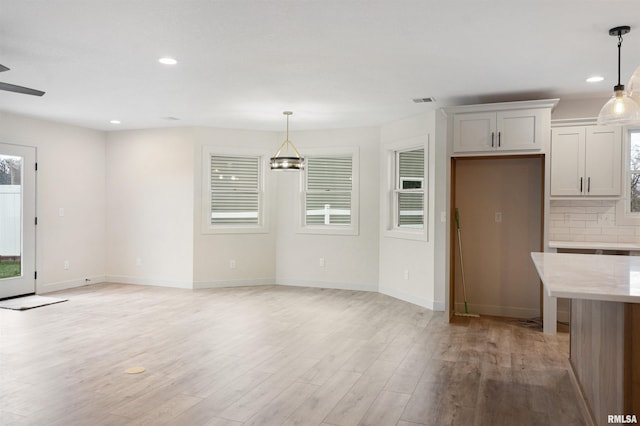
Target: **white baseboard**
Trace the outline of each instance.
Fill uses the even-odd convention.
[[[168,280],[149,278],[144,278],[125,276],[119,276],[109,275],[105,277],[107,282],[119,283],[126,284],[145,285],[152,286],[167,287],[187,289],[193,289],[193,283],[191,282]]]
[[[107,277],[103,276],[95,276],[91,277],[66,281],[51,283],[36,283],[36,294],[43,294],[62,290],[84,286],[94,284],[101,283],[107,281]]]
[[[327,282],[293,279],[276,279],[275,284],[279,285],[303,287],[323,288],[330,289],[350,290],[357,291],[368,291],[377,292],[379,288],[375,285],[364,284],[346,283]]]
[[[417,296],[411,294],[387,287],[380,287],[379,292],[388,296],[419,306],[435,311],[444,311],[444,302],[435,301],[425,298]]]
[[[483,305],[468,303],[468,308],[469,312],[474,314],[494,316],[516,318],[527,319],[532,318],[541,317],[540,311],[535,309],[516,307],[493,305]],[[460,302],[455,304],[455,311],[460,313],[464,312],[464,302]]]
[[[275,285],[275,279],[251,279],[249,280],[234,280],[212,281],[201,281],[193,283],[193,288],[197,289],[218,288],[233,287],[260,286],[269,285]]]

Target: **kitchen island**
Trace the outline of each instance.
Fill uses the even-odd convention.
[[[596,425],[605,425],[611,423],[630,423],[640,421],[640,257],[557,253],[532,253],[531,256],[544,286],[545,300],[558,297],[571,299],[570,350],[569,358],[577,387],[584,401],[590,417]]]

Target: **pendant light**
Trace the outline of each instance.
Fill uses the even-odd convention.
[[[271,170],[299,170],[303,169],[304,163],[304,159],[299,153],[292,142],[289,139],[289,118],[293,113],[290,111],[286,111],[282,113],[287,117],[286,134],[286,138],[270,161]],[[295,156],[292,156],[289,151],[290,149]],[[284,155],[281,155],[284,148]]]
[[[627,90],[629,95],[636,103],[640,105],[640,65],[634,72],[631,77],[627,85]]]
[[[598,124],[615,124],[622,125],[640,123],[640,104],[636,103],[625,91],[625,86],[620,83],[621,54],[622,36],[630,32],[630,26],[619,26],[609,30],[609,35],[618,37],[618,82],[614,89],[614,94],[610,100],[602,107],[598,117]]]

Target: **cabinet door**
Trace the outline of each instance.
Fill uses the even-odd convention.
[[[498,133],[497,150],[542,150],[542,122],[541,111],[538,109],[522,109],[524,110],[503,111],[497,113],[497,127]]]
[[[550,156],[551,169],[550,180],[550,196],[577,196],[582,195],[585,185],[584,179],[585,157],[585,131],[584,127],[565,127],[552,129]]]
[[[585,149],[586,153],[585,162],[585,175],[586,183],[585,194],[593,196],[616,196],[620,195],[621,184],[622,152],[622,145],[621,128],[618,126],[594,126],[586,128],[586,134]]]
[[[455,152],[491,151],[495,149],[497,135],[495,134],[496,124],[496,112],[484,112],[482,113],[467,113],[455,114],[453,121],[453,147]]]

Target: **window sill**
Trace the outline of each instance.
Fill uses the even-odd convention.
[[[327,225],[323,226],[310,226],[298,227],[297,232],[299,234],[326,235],[338,235],[355,236],[359,235],[358,228],[351,226],[348,227],[344,226],[334,226]]]
[[[268,227],[264,226],[246,226],[210,227],[205,226],[200,233],[207,235],[212,234],[264,234],[269,232]]]
[[[384,236],[390,238],[404,239],[409,240],[424,241],[428,241],[426,229],[414,230],[413,231],[395,228],[393,229],[388,229],[384,231]]]

